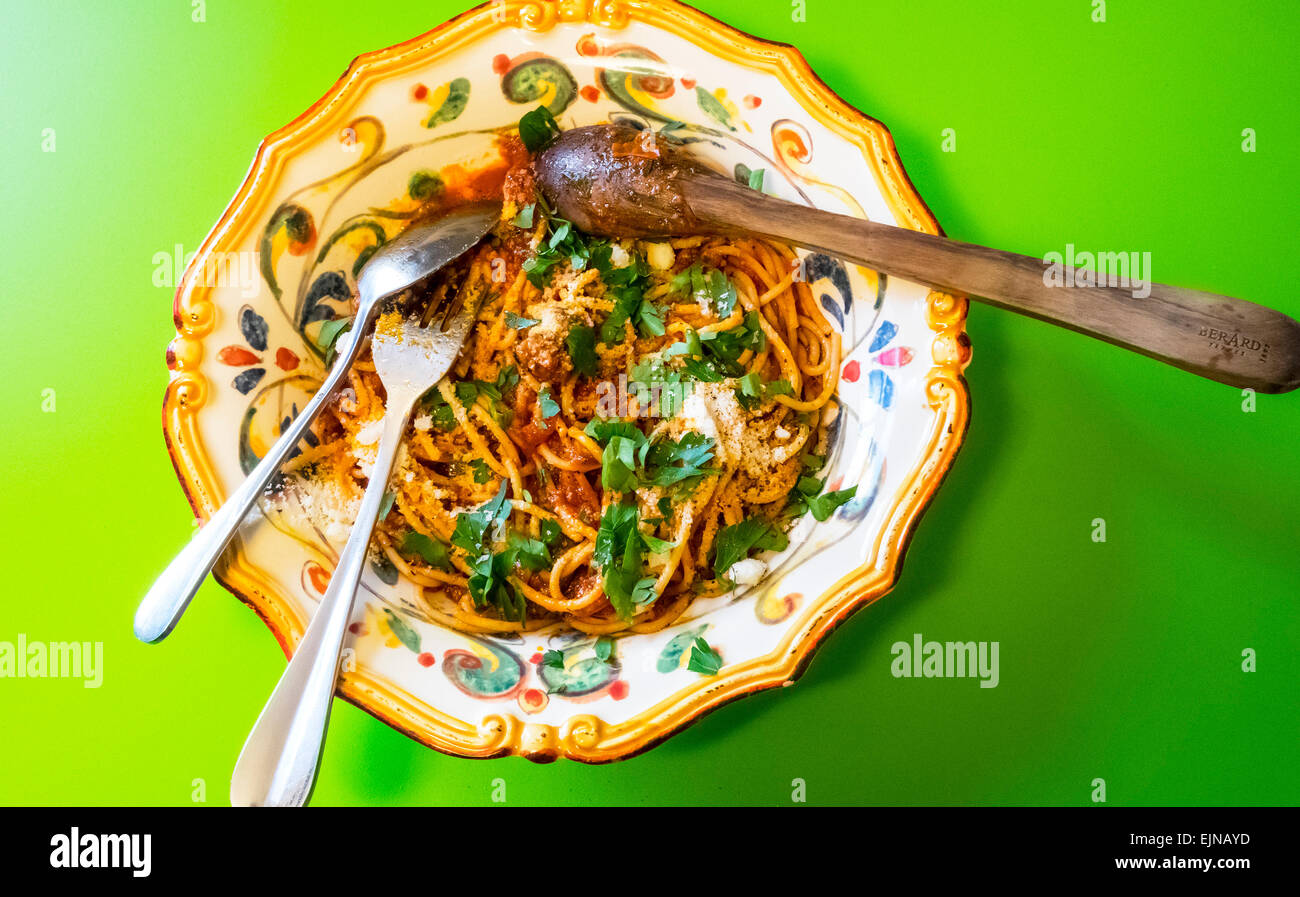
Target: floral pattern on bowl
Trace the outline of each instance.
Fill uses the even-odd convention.
[[[506,2],[476,8],[411,42],[360,57],[328,95],[262,144],[248,178],[192,262],[177,292],[163,422],[168,447],[196,514],[210,515],[323,380],[322,329],[344,314],[360,267],[418,208],[493,153],[492,135],[535,105],[546,105],[565,127],[618,119],[642,128],[682,121],[678,134],[714,164],[746,182],[761,169],[765,190],[791,200],[933,233],[938,227],[906,178],[887,130],[831,94],[793,48],[748,37],[674,1]],[[618,759],[653,746],[710,710],[745,693],[794,681],[826,633],[892,587],[906,539],[960,445],[967,423],[965,300],[805,252],[803,272],[842,338],[841,401],[827,480],[829,490],[857,484],[857,496],[823,524],[804,519],[762,583],[733,595],[697,602],[677,624],[657,633],[602,640],[571,631],[508,637],[470,635],[444,628],[423,614],[415,586],[377,562],[363,579],[340,684],[340,694],[402,731],[441,751],[475,758],[517,753],[542,762],[564,756],[595,763]],[[339,543],[266,506],[247,521],[216,575],[264,618],[287,653],[292,651],[328,582]],[[212,275],[232,253],[254,254],[261,277],[255,296]],[[722,669],[710,677],[688,669],[689,646],[701,635],[722,655]]]

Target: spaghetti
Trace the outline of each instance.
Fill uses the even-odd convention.
[[[372,550],[420,587],[428,614],[447,625],[482,634],[530,631],[561,623],[592,634],[656,631],[673,623],[696,597],[720,594],[761,577],[764,564],[749,555],[783,547],[790,520],[810,509],[820,520],[853,492],[824,494],[816,474],[827,451],[827,427],[834,415],[841,340],[822,313],[790,247],[763,239],[692,237],[660,242],[596,240],[552,215],[533,187],[527,156],[514,147],[518,162],[505,177],[503,217],[493,233],[430,286],[431,302],[476,291],[483,297],[475,326],[451,374],[423,399],[409,428]],[[296,475],[328,482],[350,499],[365,490],[384,412],[384,390],[366,353],[349,372],[349,385],[321,416],[320,443],[295,458]]]

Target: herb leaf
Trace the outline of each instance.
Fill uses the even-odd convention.
[[[657,596],[654,587],[657,580],[652,576],[642,576],[646,542],[639,530],[639,514],[636,504],[610,504],[605,510],[597,535],[592,561],[603,574],[603,589],[612,606],[622,619],[631,620],[637,606],[652,602]]]
[[[714,564],[715,577],[722,578],[735,563],[749,556],[751,552],[759,550],[783,550],[788,544],[788,538],[784,533],[762,518],[747,518],[739,523],[723,528],[717,536]]]
[[[570,329],[566,338],[566,345],[573,364],[574,371],[580,375],[591,377],[597,373],[598,358],[595,345],[596,341],[594,328],[579,324],[575,324]]]
[[[513,225],[521,228],[528,229],[533,228],[534,216],[536,209],[536,202],[521,209],[512,220]]]
[[[554,417],[560,413],[561,409],[559,405],[550,394],[549,387],[544,385],[538,395],[538,406],[543,419],[548,419]]]
[[[507,481],[503,480],[496,495],[473,512],[462,512],[458,516],[451,543],[471,555],[477,555],[481,548],[484,537],[490,529],[504,522],[508,517],[512,507],[506,497],[507,489]]]
[[[452,567],[449,549],[446,544],[415,531],[410,531],[405,534],[399,550],[403,555],[419,557],[432,567],[447,571],[451,571]]]
[[[531,152],[538,152],[550,144],[560,134],[560,128],[554,117],[548,108],[544,106],[539,106],[521,117],[518,125],[519,135],[525,146]]]
[[[856,493],[857,486],[853,486],[848,489],[807,498],[808,509],[817,521],[825,521],[833,514],[835,510],[852,499]]]

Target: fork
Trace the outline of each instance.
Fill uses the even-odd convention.
[[[374,528],[406,427],[418,399],[441,381],[455,362],[475,317],[482,292],[473,281],[455,293],[442,308],[429,310],[419,317],[406,317],[401,310],[386,311],[377,319],[371,341],[374,365],[387,394],[382,434],[377,457],[351,533],[324,596],[285,671],[247,739],[232,774],[231,801],[236,806],[301,806],[309,797],[315,780],[338,674],[342,645]]]
[[[158,642],[171,632],[207,575],[234,536],[239,525],[331,397],[364,344],[362,340],[377,311],[380,302],[421,281],[474,246],[500,217],[500,202],[482,202],[462,206],[429,223],[416,224],[383,245],[367,263],[358,278],[358,306],[350,336],[340,337],[339,354],[326,380],[301,413],[296,416],[250,474],[160,575],[139,605],[134,620],[134,632],[142,642]]]

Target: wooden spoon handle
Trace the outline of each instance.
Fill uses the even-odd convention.
[[[681,189],[697,221],[708,231],[757,233],[831,255],[895,276],[948,292],[966,294],[994,305],[1084,333],[1222,383],[1276,394],[1300,388],[1300,322],[1275,310],[1245,300],[1161,284],[1149,284],[1150,295],[1136,299],[1132,288],[1075,285],[1074,269],[1062,266],[1060,283],[1049,282],[1047,265],[1043,260],[814,209],[767,196],[723,177],[698,175]]]

